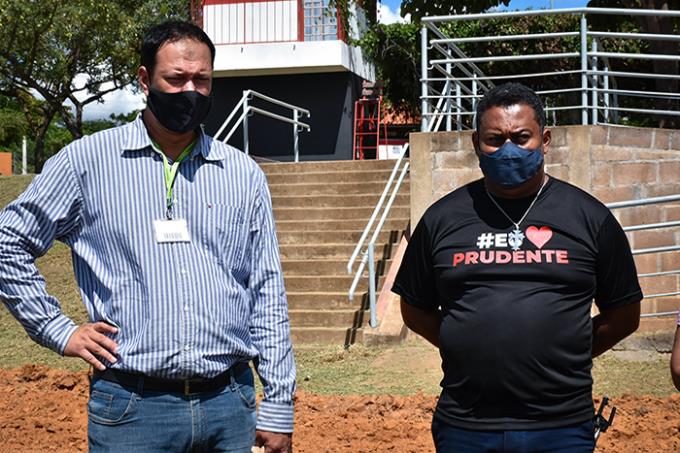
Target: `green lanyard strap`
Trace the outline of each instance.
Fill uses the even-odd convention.
[[[166,215],[168,219],[172,219],[173,188],[180,163],[189,155],[197,140],[194,140],[183,150],[174,162],[170,164],[165,154],[161,151],[159,146],[154,142],[155,147],[162,157],[164,165],[164,175],[166,190]]]

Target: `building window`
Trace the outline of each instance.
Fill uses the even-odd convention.
[[[337,14],[335,8],[328,7],[328,0],[303,0],[304,18],[304,41],[317,41],[338,40],[338,29]]]

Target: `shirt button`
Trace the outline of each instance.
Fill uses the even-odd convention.
[[[185,305],[184,307],[184,311],[189,311],[190,307],[189,305]]]
[[[182,275],[186,275],[187,274],[187,270],[186,269],[182,269],[181,272]]]
[[[185,345],[184,349],[186,350],[184,351],[188,351],[192,348],[191,347],[190,345]]]

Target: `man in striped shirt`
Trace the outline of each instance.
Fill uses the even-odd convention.
[[[142,44],[139,81],[147,99],[147,107],[134,122],[75,141],[54,156],[22,195],[0,212],[0,298],[35,341],[65,356],[81,357],[94,367],[88,411],[88,440],[92,452],[249,451],[254,444],[264,446],[266,452],[291,452],[295,366],[291,348],[288,315],[269,192],[264,174],[254,162],[237,150],[205,135],[199,125],[209,109],[215,47],[199,27],[183,22],[165,22],[148,31]],[[71,247],[75,274],[91,322],[78,326],[61,311],[59,301],[49,295],[33,261],[47,252],[55,238]],[[253,376],[247,364],[252,358],[264,387],[264,397],[256,417]]]

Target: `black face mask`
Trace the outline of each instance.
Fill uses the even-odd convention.
[[[196,129],[207,115],[210,109],[212,102],[212,97],[205,96],[196,91],[185,91],[174,93],[166,93],[150,87],[147,99],[147,107],[151,110],[162,126],[171,131],[177,133],[183,133]]]

